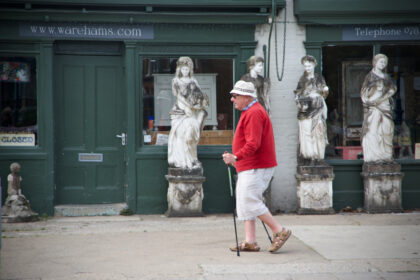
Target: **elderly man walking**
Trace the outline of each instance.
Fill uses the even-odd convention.
[[[234,166],[237,170],[238,176],[236,187],[236,208],[238,219],[244,221],[245,233],[245,240],[238,245],[240,251],[247,251],[256,252],[261,250],[256,241],[255,222],[257,217],[270,227],[273,233],[273,239],[269,251],[272,252],[279,250],[291,235],[291,231],[281,226],[273,217],[266,206],[263,201],[263,193],[268,187],[271,179],[274,173],[274,169],[277,164],[275,152],[275,145],[272,125],[269,117],[262,105],[258,103],[255,87],[252,82],[238,81],[231,92],[231,99],[236,109],[242,111],[234,136],[232,148],[233,153],[224,152],[223,159],[226,164]],[[238,249],[236,245],[230,248],[233,252]]]

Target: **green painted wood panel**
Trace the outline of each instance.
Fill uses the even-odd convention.
[[[396,161],[403,165],[401,170],[404,174],[402,185],[402,205],[403,209],[419,209],[420,207],[420,160],[403,160],[401,161]]]
[[[206,181],[203,184],[204,197],[203,202],[203,213],[229,213],[234,209],[234,205],[230,193],[227,167],[224,163],[221,157],[222,152],[218,157],[208,157],[203,157],[202,162],[204,170],[204,176],[206,177]],[[232,176],[234,175],[235,169],[231,167]],[[234,185],[234,181],[232,177],[232,182]]]
[[[57,77],[56,92],[56,158],[56,204],[65,204],[115,203],[125,201],[124,190],[125,160],[125,147],[116,135],[126,132],[125,121],[125,95],[122,70],[122,58],[115,56],[90,56],[56,55],[56,73]],[[103,155],[102,162],[83,162],[77,157],[82,153]]]
[[[417,0],[403,0],[399,1],[389,0],[371,0],[367,1],[363,0],[319,0],[315,1],[311,0],[294,0],[294,12],[300,24],[323,24],[327,25],[336,24],[383,24],[410,23],[420,22],[420,2]]]
[[[360,207],[363,208],[364,202],[364,191],[363,180],[360,174],[362,171],[362,167],[363,161],[359,160],[350,161],[330,160],[326,161],[335,169],[333,169],[335,177],[333,180],[333,207],[337,212],[349,205],[352,209],[356,209]]]
[[[156,154],[153,158],[137,160],[137,207],[136,212],[143,214],[151,214],[164,213],[167,209],[167,196],[168,182],[163,175],[167,175],[168,165],[166,156]]]

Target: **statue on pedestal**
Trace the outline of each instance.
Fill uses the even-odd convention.
[[[393,161],[393,146],[394,126],[392,108],[393,101],[392,97],[395,93],[397,89],[393,79],[384,71],[388,62],[388,58],[382,54],[378,54],[373,59],[373,68],[366,76],[361,89],[361,96],[364,112],[364,116],[361,141],[363,149],[364,162],[389,162]]]
[[[333,168],[324,161],[325,149],[328,142],[327,127],[326,123],[327,115],[327,107],[324,99],[328,96],[329,89],[323,77],[314,71],[317,64],[316,60],[313,56],[307,55],[301,58],[301,63],[304,67],[304,73],[299,80],[297,88],[294,92],[298,113],[299,143],[299,154],[296,178],[298,182],[297,190],[299,214],[327,214],[334,213],[332,206],[332,181],[334,177]]]
[[[257,56],[251,56],[247,62],[247,67],[248,73],[242,76],[241,79],[247,82],[251,82],[254,84],[257,94],[257,99],[260,104],[264,107],[270,116],[270,97],[269,99],[270,82],[269,78],[263,78],[264,62],[264,58]]]
[[[206,108],[209,106],[209,98],[201,89],[197,81],[193,76],[193,61],[188,57],[180,57],[177,62],[177,66],[175,76],[172,81],[172,89],[173,93],[176,98],[176,102],[170,112],[171,122],[171,128],[168,141],[168,160],[169,166],[168,175],[165,176],[169,183],[168,194],[168,207],[167,216],[202,216],[202,201],[203,197],[202,184],[204,181],[202,166],[197,157],[197,147],[207,114]]]
[[[313,56],[307,55],[300,60],[305,70],[298,83],[297,89],[294,91],[298,112],[299,138],[300,150],[299,154],[303,159],[312,160],[324,160],[325,148],[328,143],[327,136],[327,128],[326,124],[327,114],[327,107],[324,99],[328,96],[329,89],[326,84],[324,78],[320,75],[314,72],[315,67],[317,64],[316,60]]]
[[[2,221],[7,222],[24,222],[37,221],[39,218],[38,214],[32,211],[29,202],[26,198],[22,193],[20,185],[22,180],[22,178],[19,174],[21,168],[20,164],[15,162],[10,165],[11,174],[9,174],[7,178],[8,182],[8,195],[5,202],[4,206],[2,208]]]
[[[388,58],[383,54],[378,54],[372,59],[373,68],[366,76],[361,89],[361,99],[363,104],[364,116],[361,140],[364,160],[362,176],[364,180],[364,195],[365,193],[364,205],[365,211],[372,213],[394,212],[398,212],[402,211],[401,187],[403,174],[401,171],[401,166],[393,160],[393,148],[394,126],[392,107],[393,103],[392,97],[396,93],[397,88],[393,80],[385,71],[388,63]]]

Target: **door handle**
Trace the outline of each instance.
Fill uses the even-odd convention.
[[[116,135],[117,138],[121,138],[121,145],[124,146],[126,145],[126,140],[127,134],[125,133],[120,134],[122,135]]]

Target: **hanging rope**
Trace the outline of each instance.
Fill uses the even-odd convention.
[[[285,63],[286,35],[286,20],[287,14],[286,5],[284,8],[284,20],[283,24],[284,28],[283,33],[283,41],[282,60],[282,64],[281,75],[279,75],[278,66],[278,56],[277,37],[277,25],[275,25],[275,43],[276,63],[276,72],[278,81],[282,81],[283,76],[284,72]]]
[[[277,25],[275,24],[275,20],[277,15],[277,11],[276,7],[275,0],[272,0],[272,12],[271,19],[272,19],[270,27],[268,42],[268,50],[266,68],[267,77],[270,77],[270,65],[271,43],[271,39],[273,27],[274,24],[275,32],[275,42],[276,70],[276,74],[278,81],[282,81],[283,76],[284,72],[285,60],[286,38],[286,34],[287,12],[287,4],[284,8],[284,19],[283,23],[284,27],[283,32],[283,42],[282,59],[282,63],[281,76],[279,73],[278,60],[277,29]]]
[[[266,69],[267,77],[270,77],[270,63],[271,45],[271,38],[274,21],[276,14],[276,9],[275,0],[272,0],[271,20],[269,35],[268,42],[267,60],[265,64],[266,65]]]

